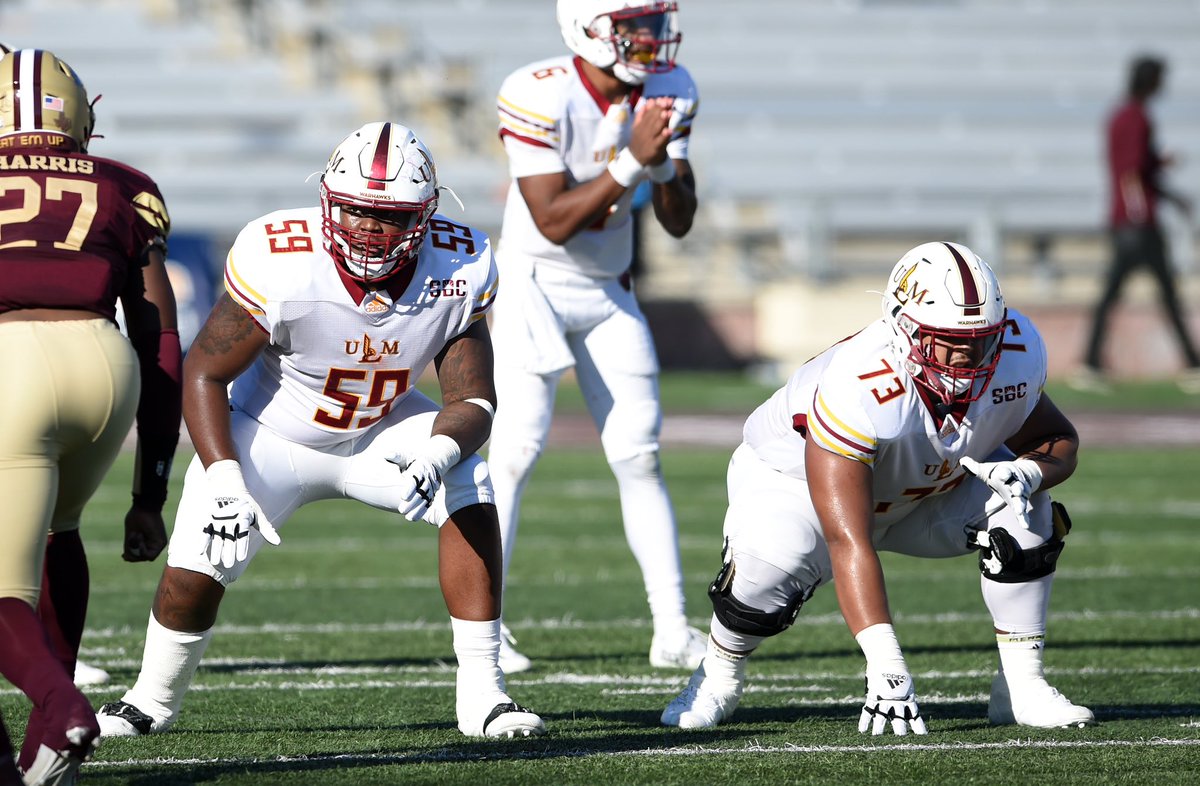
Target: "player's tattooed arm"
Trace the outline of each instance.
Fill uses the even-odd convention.
[[[223,293],[216,303],[185,358],[183,369],[183,415],[197,451],[206,467],[214,461],[227,458],[236,459],[237,454],[230,435],[227,386],[254,361],[268,344],[268,336],[244,309]]]
[[[1043,478],[1039,488],[1043,490],[1054,487],[1071,476],[1076,468],[1078,459],[1079,437],[1074,425],[1057,407],[1047,395],[1043,394],[1022,426],[1005,444],[1020,458],[1026,458],[1038,462]]]
[[[465,331],[450,341],[435,360],[444,406],[435,421],[432,433],[449,435],[459,444],[463,457],[477,451],[487,440],[490,434],[492,416],[482,407],[468,400],[473,399],[486,401],[495,409],[496,397],[493,379],[493,355],[490,337],[485,320],[478,320]]]

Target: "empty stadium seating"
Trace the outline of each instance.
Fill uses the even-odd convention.
[[[999,264],[1028,265],[1033,257],[1013,258],[1012,238],[1097,236],[1105,204],[1100,123],[1124,87],[1126,63],[1135,52],[1156,51],[1169,59],[1168,91],[1157,107],[1164,145],[1181,153],[1184,164],[1173,177],[1188,191],[1200,192],[1200,2],[1193,0],[762,0],[738,4],[682,0],[682,58],[699,82],[702,104],[692,143],[703,211],[693,235],[681,243],[650,236],[661,256],[685,258],[679,289],[702,292],[698,278],[728,267],[713,254],[734,255],[742,280],[797,274],[821,278],[886,268],[886,261],[855,258],[847,241],[864,237],[937,234],[970,240]],[[469,220],[493,232],[498,228],[507,171],[495,134],[494,95],[503,76],[524,62],[563,51],[549,0],[357,0],[350,5],[318,0],[148,0],[142,3],[71,0],[0,1],[0,40],[55,49],[83,72],[93,93],[104,93],[96,151],[142,166],[159,180],[180,226],[228,237],[247,219],[274,207],[311,202],[316,188],[305,180],[349,127],[387,114],[422,131],[437,156],[441,177],[465,200]],[[1185,264],[1192,258],[1190,245],[1178,250]]]

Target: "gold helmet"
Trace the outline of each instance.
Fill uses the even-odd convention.
[[[74,70],[65,62],[49,51],[34,49],[18,49],[4,54],[0,61],[0,139],[15,135],[42,132],[47,138],[40,144],[49,145],[61,144],[70,140],[80,152],[85,152],[94,127],[94,116],[85,87]]]

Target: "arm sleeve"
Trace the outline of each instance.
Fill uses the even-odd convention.
[[[177,446],[181,416],[181,376],[182,354],[178,331],[173,329],[161,330],[156,342],[147,338],[138,348],[139,364],[141,372],[141,394],[136,417],[138,441],[133,490],[133,500],[136,505],[160,511],[165,502],[173,457]]]

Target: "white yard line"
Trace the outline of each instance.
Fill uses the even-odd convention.
[[[448,662],[424,666],[347,666],[326,667],[292,666],[283,661],[266,665],[255,659],[222,658],[204,662],[197,680],[188,690],[195,692],[374,690],[453,688],[455,667]],[[686,683],[687,674],[664,675],[594,674],[558,672],[538,676],[521,673],[508,679],[509,684],[525,687],[558,686],[598,687],[603,695],[671,695]],[[798,706],[853,705],[863,701],[859,693],[844,694],[846,681],[860,688],[863,675],[857,670],[850,672],[804,672],[756,675],[747,680],[746,693],[775,694],[809,694],[834,691],[840,695],[816,699],[795,699],[789,702]],[[1050,677],[1133,677],[1200,674],[1200,665],[1194,667],[1080,668],[1046,668]],[[987,680],[995,674],[992,670],[916,671],[913,676],[922,681],[962,679]],[[930,691],[921,695],[921,703],[985,702],[989,694],[941,694]],[[110,659],[91,663],[108,668],[132,669],[141,664],[139,659]],[[90,688],[91,692],[108,694],[124,691],[130,686],[114,682]],[[224,673],[205,672],[204,667],[233,667]],[[18,689],[5,686],[0,695],[20,695]],[[275,681],[271,677],[291,677]]]
[[[258,625],[216,625],[215,633],[222,636],[275,634],[280,635],[334,635],[441,631],[450,629],[448,620],[432,620],[395,621],[376,623],[335,623],[305,624],[269,623]],[[1150,610],[1071,611],[1051,612],[1051,622],[1099,622],[1111,620],[1200,620],[1200,607],[1167,610]],[[622,629],[648,629],[652,623],[646,618],[585,621],[569,618],[539,620],[515,619],[508,623],[517,634],[524,630],[574,630],[585,631]],[[895,614],[896,621],[905,624],[948,624],[989,622],[990,618],[986,612],[970,613],[955,612],[938,614]],[[142,628],[122,627],[88,628],[84,635],[84,642],[142,635]],[[818,625],[844,625],[843,619],[839,613],[799,616],[795,626]],[[707,623],[705,618],[694,622]]]
[[[188,759],[162,757],[158,758],[93,761],[84,765],[84,771],[128,767],[214,767],[294,762],[301,766],[330,761],[351,766],[358,764],[405,764],[429,762],[467,762],[471,761],[520,760],[597,757],[611,758],[629,756],[652,758],[680,756],[724,756],[742,754],[804,754],[827,753],[866,754],[906,752],[945,752],[1036,749],[1166,748],[1200,746],[1200,738],[1173,739],[1160,737],[1146,740],[1048,740],[1016,739],[992,743],[904,743],[849,745],[806,745],[764,746],[753,744],[741,747],[721,746],[682,746],[623,751],[577,749],[563,750],[529,750],[522,743],[514,742],[508,752],[493,748],[481,753],[459,752],[444,749],[433,753],[397,754],[370,753],[325,755],[281,756],[262,759],[244,758]]]

